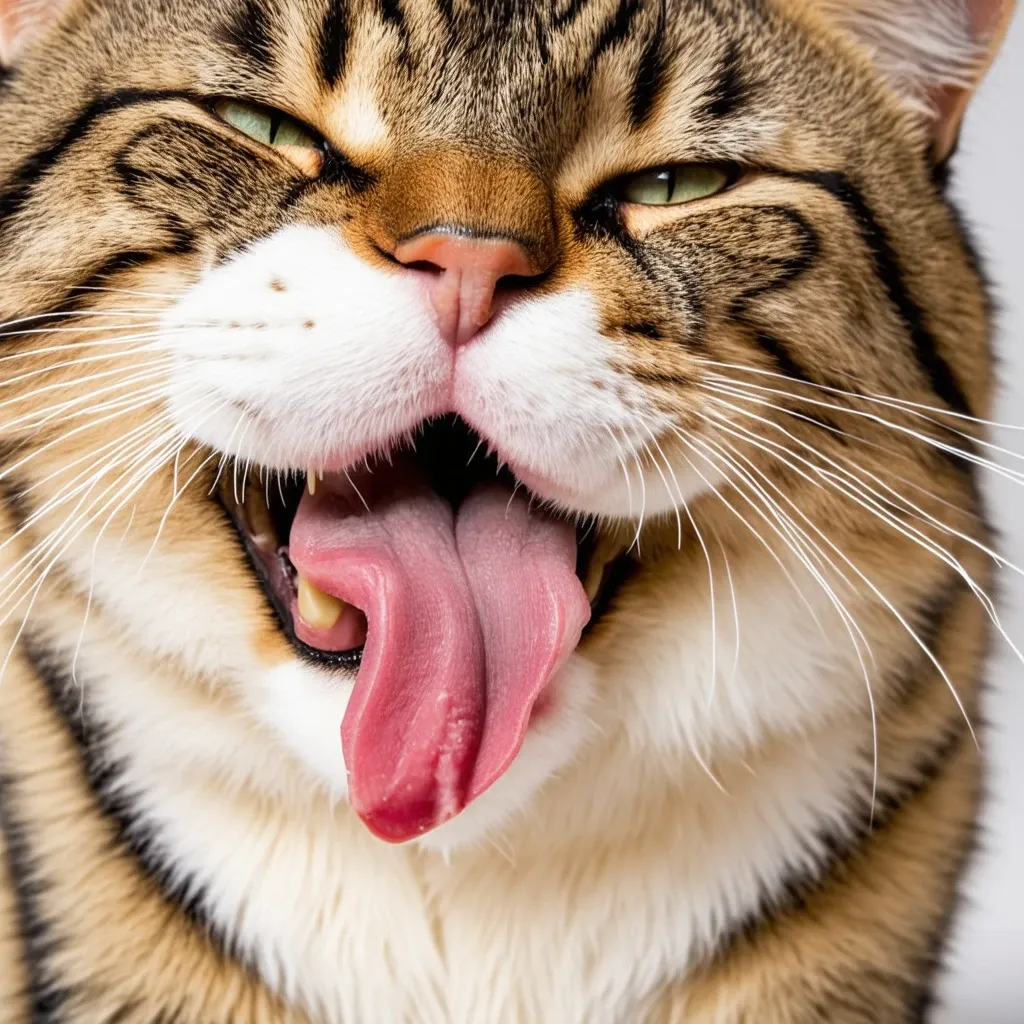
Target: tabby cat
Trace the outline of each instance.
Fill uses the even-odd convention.
[[[997,564],[977,488],[994,385],[986,288],[945,189],[963,110],[1007,28],[1013,0],[0,0],[0,750],[0,1021],[79,1024],[399,1024],[924,1022],[978,816],[983,762],[977,703],[996,613],[988,596]]]

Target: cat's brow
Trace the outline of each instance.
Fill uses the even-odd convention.
[[[276,66],[274,35],[275,7],[266,0],[245,0],[234,14],[221,28],[220,38],[235,54],[243,59],[257,72],[270,73]]]
[[[340,79],[344,71],[346,61],[349,38],[348,12],[344,3],[330,2],[320,26],[318,45],[319,69],[325,83],[330,87],[334,87]]]
[[[747,102],[750,85],[743,73],[741,56],[735,40],[729,40],[718,65],[715,85],[708,95],[706,111],[710,117],[718,119],[725,118],[733,114]]]
[[[666,33],[666,10],[667,0],[662,0],[657,27],[647,44],[635,71],[631,94],[630,111],[631,122],[634,128],[641,128],[649,118],[664,87],[667,67],[667,55],[665,51]]]

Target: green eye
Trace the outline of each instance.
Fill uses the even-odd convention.
[[[689,164],[645,171],[625,178],[620,185],[620,196],[623,201],[639,205],[654,206],[680,205],[715,195],[729,186],[733,179],[728,170],[712,164]]]
[[[312,150],[318,148],[314,137],[295,120],[277,111],[234,100],[223,100],[214,105],[215,112],[227,123],[257,141],[273,147],[293,147]]]

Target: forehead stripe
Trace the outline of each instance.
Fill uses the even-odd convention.
[[[561,30],[573,22],[581,13],[592,0],[566,0],[565,7],[560,11],[556,10],[553,15],[552,20],[552,27],[557,30]]]
[[[273,45],[273,28],[270,14],[261,0],[245,0],[244,4],[222,28],[220,34],[221,40],[256,69],[262,71],[267,71],[273,68],[275,61]]]
[[[393,27],[402,37],[403,43],[408,44],[408,28],[406,24],[405,15],[399,0],[378,0],[378,6],[380,17],[384,23]]]
[[[735,41],[730,41],[719,64],[717,82],[707,99],[706,114],[713,118],[718,119],[730,116],[746,101],[747,87],[741,68],[740,55]]]
[[[620,0],[617,10],[607,22],[598,38],[590,57],[588,67],[588,74],[592,75],[599,61],[604,54],[628,38],[633,30],[636,17],[642,7],[641,0]]]
[[[328,0],[328,8],[320,28],[318,48],[319,62],[321,75],[328,86],[334,87],[340,79],[345,65],[349,36],[348,24],[343,0]]]
[[[664,47],[666,32],[666,8],[667,0],[662,0],[656,28],[645,48],[635,72],[630,104],[630,112],[631,122],[634,129],[642,127],[651,114],[665,82],[666,58]]]

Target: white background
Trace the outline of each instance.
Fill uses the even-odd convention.
[[[945,1006],[936,1019],[943,1024],[1024,1024],[1024,668],[1004,646],[995,653],[990,674],[993,683],[987,709],[992,766],[989,802],[982,839],[983,851],[970,875],[967,906],[960,919],[950,961],[953,970],[945,987]],[[1002,389],[995,419],[1024,427],[1024,8],[1019,9],[1004,51],[969,112],[955,169],[954,192],[970,223],[993,284],[1000,311],[997,343]],[[1024,486],[988,474],[987,481],[994,519],[1003,533],[1003,553],[1024,570]],[[1002,612],[1008,633],[1024,652],[1024,577],[1008,571],[1003,574]],[[996,442],[1024,456],[1024,430],[1002,429],[995,433]],[[1003,457],[1002,462],[1024,471],[1024,461]]]

